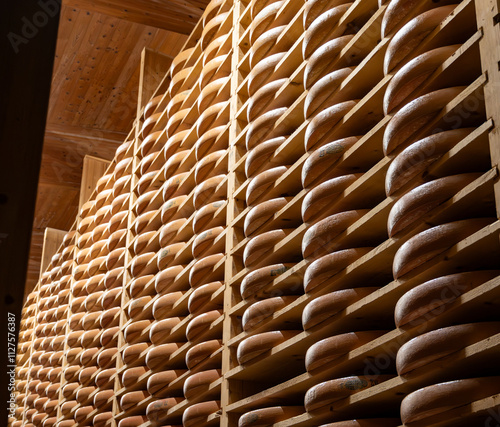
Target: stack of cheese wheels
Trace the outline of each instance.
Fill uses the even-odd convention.
[[[340,250],[340,245],[335,243],[335,238],[367,212],[361,202],[341,202],[341,194],[362,175],[358,173],[350,173],[350,167],[342,167],[342,155],[360,139],[356,136],[350,136],[339,139],[332,135],[331,131],[348,112],[355,106],[357,101],[343,96],[333,96],[342,82],[353,70],[352,66],[347,67],[345,61],[339,56],[343,48],[352,40],[353,36],[346,33],[346,26],[342,18],[352,4],[347,1],[330,1],[307,1],[303,21],[305,33],[303,44],[303,57],[307,62],[304,78],[304,87],[308,92],[305,103],[304,118],[310,120],[305,133],[305,150],[311,153],[302,167],[302,185],[306,192],[302,205],[302,221],[308,225],[302,241],[302,256],[310,262],[304,277],[304,290],[308,292],[333,280],[335,275],[372,249],[368,247],[346,248]]]
[[[23,418],[24,414],[34,409],[33,400],[29,397],[32,393],[36,394],[36,389],[31,390],[31,382],[39,383],[41,382],[30,377],[31,353],[42,350],[43,337],[37,338],[34,328],[37,323],[37,308],[42,288],[48,289],[50,287],[49,282],[50,273],[45,273],[42,277],[40,289],[31,292],[28,296],[22,311],[22,314],[25,320],[21,321],[18,339],[18,352],[16,372],[16,389],[18,393],[16,396],[16,408],[13,415],[10,413],[9,421],[13,425],[23,425]],[[32,421],[26,417],[29,424]]]
[[[265,326],[258,332],[254,331],[276,312],[293,302],[301,292],[301,279],[294,276],[280,283],[280,289],[273,288],[273,279],[300,260],[300,251],[294,247],[284,255],[276,259],[275,248],[293,232],[294,228],[281,228],[281,224],[273,224],[274,215],[285,207],[301,189],[294,180],[287,176],[289,165],[296,161],[295,157],[275,157],[275,151],[282,145],[298,126],[290,117],[284,117],[297,98],[295,85],[289,84],[289,78],[295,71],[297,65],[294,57],[286,62],[293,40],[280,40],[280,35],[298,12],[299,1],[294,4],[284,1],[259,1],[252,4],[250,12],[252,19],[249,32],[250,46],[250,72],[248,78],[248,92],[250,97],[247,110],[248,128],[246,135],[246,146],[248,153],[245,165],[245,173],[248,179],[246,191],[246,203],[249,208],[244,224],[244,231],[247,241],[242,258],[247,272],[241,284],[240,291],[243,298],[249,304],[243,316],[243,329],[249,336],[239,343],[237,357],[240,364],[252,363],[268,354],[275,347],[297,334],[297,330],[286,330],[285,325],[275,325],[271,328]],[[291,214],[289,227],[299,226],[300,220],[296,214]],[[279,295],[269,299],[269,293]]]
[[[231,84],[231,67],[232,15],[229,11],[231,6],[229,1],[217,1],[211,3],[204,16],[201,44],[204,49],[201,59],[202,68],[198,81],[199,93],[196,103],[198,118],[194,126],[196,130],[195,158],[197,163],[194,172],[195,188],[192,201],[195,210],[193,222],[189,224],[194,235],[191,248],[193,263],[189,272],[190,296],[188,303],[190,319],[185,330],[185,338],[189,343],[189,349],[184,358],[188,371],[183,384],[184,398],[189,402],[196,397],[197,403],[188,403],[188,407],[183,413],[183,426],[204,426],[209,417],[220,409],[220,378],[221,374],[220,341],[222,337],[222,297],[225,251],[225,206],[227,198],[228,142],[229,103]]]

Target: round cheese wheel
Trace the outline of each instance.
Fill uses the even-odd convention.
[[[266,232],[250,239],[244,250],[243,257],[243,261],[246,268],[253,267],[260,265],[264,262],[268,254],[273,251],[275,245],[276,245],[286,238],[294,229],[279,229]]]
[[[351,264],[368,253],[374,248],[355,248],[342,250],[331,253],[320,258],[311,263],[307,268],[304,277],[304,288],[305,292],[310,292],[320,285],[328,281],[331,281],[333,277],[349,266]]]
[[[436,179],[421,185],[411,190],[395,202],[389,214],[387,227],[389,236],[391,237],[413,225],[421,220],[423,216],[452,197],[469,184],[479,177],[482,174],[471,173],[467,174],[454,175]]]
[[[322,13],[308,26],[305,32],[302,47],[303,58],[306,59],[310,57],[313,52],[317,50],[320,46],[343,34],[346,25],[338,26],[339,21],[352,4],[353,3],[346,3],[341,5],[333,7]]]
[[[452,222],[433,227],[414,236],[404,243],[395,254],[393,265],[393,275],[395,279],[399,278],[433,258],[467,237],[490,224],[493,220],[489,218],[478,218]]]
[[[421,14],[414,18],[402,27],[392,38],[385,54],[384,63],[384,73],[387,74],[392,70],[419,45],[421,41],[443,21],[446,17],[452,13],[457,5],[449,5],[435,8]]]
[[[397,353],[396,363],[397,371],[400,376],[407,374],[411,371],[421,368],[436,360],[456,352],[474,343],[487,338],[500,332],[500,322],[479,322],[481,323],[464,324],[443,328],[426,333],[414,338],[402,346]]]
[[[286,2],[284,1],[274,1],[261,9],[253,18],[250,25],[250,44],[253,45],[259,36],[263,34],[273,24],[276,19],[276,15]]]
[[[242,365],[271,350],[275,347],[289,339],[290,339],[297,335],[300,331],[273,331],[256,334],[245,339],[238,344],[237,355],[238,362]]]
[[[335,70],[334,59],[338,57],[343,48],[353,39],[353,35],[344,35],[327,42],[320,47],[310,56],[304,71],[304,83],[305,89],[309,89],[321,78]]]
[[[162,421],[166,419],[168,411],[183,400],[182,398],[174,397],[170,397],[168,398],[162,399],[149,403],[146,409],[146,415],[149,421],[157,423]]]
[[[221,407],[219,401],[207,401],[209,402],[196,403],[189,407],[183,412],[182,421],[184,427],[194,427],[202,425],[207,422],[208,418],[213,414],[219,411]]]
[[[243,279],[240,286],[240,291],[243,298],[248,299],[256,295],[268,286],[278,277],[294,266],[296,264],[283,263],[275,264],[259,268],[248,273]],[[299,286],[302,287],[302,279],[295,275],[288,275],[284,283],[292,292],[297,291]]]
[[[377,376],[353,376],[326,381],[314,386],[307,391],[305,397],[305,408],[307,412],[312,412],[355,393],[381,383],[394,377],[389,375],[379,375]]]
[[[386,115],[393,111],[397,107],[415,90],[430,77],[443,62],[449,58],[461,45],[453,45],[451,46],[446,46],[433,49],[418,56],[407,63],[395,74],[389,83],[384,96],[384,111]]]
[[[151,296],[154,292],[154,282],[155,276],[151,274],[149,275],[141,276],[134,279],[130,282],[130,294],[132,298],[136,298],[140,296],[144,293]]]
[[[219,319],[222,315],[222,310],[213,310],[206,313],[203,313],[194,317],[187,326],[186,331],[186,337],[188,341],[193,342],[198,340],[206,333],[210,330],[211,325]]]
[[[391,196],[410,181],[414,177],[425,172],[428,166],[437,160],[465,137],[471,133],[472,128],[463,128],[440,132],[414,142],[398,154],[392,161],[386,173],[385,186],[387,196]]]
[[[305,365],[308,372],[312,372],[325,367],[325,365],[331,366],[331,362],[343,356],[354,349],[374,340],[388,331],[362,331],[360,332],[352,332],[338,335],[323,339],[315,343],[307,350],[305,360]]]
[[[248,206],[254,205],[263,195],[269,197],[269,190],[275,185],[277,181],[284,176],[289,168],[286,166],[278,166],[260,173],[251,179],[247,187],[246,194],[246,201]]]
[[[195,262],[189,273],[189,282],[192,288],[195,288],[202,285],[218,279],[217,275],[217,271],[214,271],[214,267],[222,261],[225,257],[225,255],[221,253],[217,253],[219,254],[210,255],[199,260]]]
[[[168,315],[176,303],[181,299],[185,292],[178,291],[176,292],[172,292],[161,296],[154,302],[152,311],[153,317],[157,320],[165,319]]]
[[[282,296],[278,297],[275,297],[256,302],[249,306],[245,311],[242,318],[243,331],[249,331],[257,326],[266,319],[274,315],[274,313],[285,307],[295,301],[298,298],[295,296]]]
[[[332,243],[333,240],[355,222],[368,212],[368,210],[351,210],[329,216],[312,225],[304,234],[302,242],[302,252],[304,259],[311,258],[315,258],[326,255],[339,246]]]
[[[137,405],[142,401],[149,397],[149,393],[143,390],[134,391],[128,392],[122,395],[120,399],[120,406],[123,411],[125,411]]]
[[[245,218],[244,229],[245,236],[249,237],[253,234],[264,224],[273,218],[276,213],[286,206],[290,199],[283,197],[271,199],[254,206],[249,211]]]
[[[149,348],[149,344],[145,342],[129,345],[124,348],[122,355],[124,363],[127,365],[133,366],[135,364],[139,364],[145,361],[145,356],[144,352]]]
[[[110,369],[101,370],[97,375],[95,379],[96,386],[102,389],[111,386],[113,379],[114,381],[114,376],[116,373],[116,368],[108,368]]]
[[[417,133],[421,129],[436,117],[444,107],[463,91],[465,87],[452,87],[434,91],[421,96],[413,100],[401,108],[392,118],[388,124],[384,132],[383,144],[384,154],[389,155],[397,148],[403,145]]]
[[[181,347],[183,343],[165,343],[167,344],[156,345],[150,348],[147,354],[146,359],[146,364],[150,370],[154,370],[168,363],[170,356],[174,353]]]
[[[151,326],[152,322],[151,320],[140,320],[130,323],[124,330],[124,335],[125,341],[129,344],[134,344],[138,343],[143,342],[145,343],[149,341],[149,334],[145,330]]]
[[[300,406],[275,406],[273,407],[261,408],[242,414],[238,421],[238,427],[265,427],[288,419],[302,414],[304,412],[304,408]]]
[[[250,56],[249,60],[250,66],[250,70],[252,69],[271,52],[281,34],[286,27],[285,25],[278,25],[268,29],[261,34],[259,36],[251,46],[250,49]],[[250,121],[250,116],[248,116]]]
[[[149,333],[149,337],[150,341],[154,344],[160,344],[168,342],[172,330],[178,326],[182,322],[183,318],[179,317],[172,317],[153,322]]]
[[[175,266],[169,267],[164,270],[160,272],[156,275],[155,284],[155,288],[156,292],[160,294],[164,294],[179,289],[183,289],[190,286],[188,282],[184,277],[179,277],[183,271],[185,267],[184,265],[177,265]]]
[[[118,427],[139,427],[148,421],[148,417],[141,415],[135,415],[137,416],[132,416],[121,419],[118,424]]]
[[[186,399],[192,399],[198,395],[202,395],[206,396],[206,394],[210,389],[210,384],[211,384],[221,378],[221,370],[214,369],[196,373],[187,378],[183,386],[183,392]],[[214,391],[217,393],[217,390]]]
[[[265,164],[265,171],[273,167],[279,166],[273,158],[274,152],[286,141],[287,137],[285,136],[279,136],[267,140],[260,143],[255,147],[249,151],[245,163],[245,173],[248,178],[253,177],[257,171]]]
[[[188,304],[188,309],[191,314],[198,314],[203,311],[217,310],[222,308],[222,294],[220,294],[218,298],[214,299],[214,294],[225,285],[222,283],[224,282],[216,281],[199,287],[193,290],[193,291],[189,297]]]
[[[274,73],[277,66],[283,59],[286,55],[286,52],[280,52],[268,56],[264,58],[255,65],[251,70],[248,76],[248,91],[250,96],[253,96],[256,92],[270,77],[274,77],[276,74]]]
[[[304,307],[302,315],[302,322],[304,330],[307,330],[317,325],[348,307],[348,306],[370,294],[378,289],[377,287],[362,287],[364,288],[346,289],[328,293],[314,299]]]
[[[478,378],[462,379],[433,385],[420,389],[407,395],[401,403],[401,419],[405,424],[424,420],[431,422],[433,416],[444,412],[473,402],[500,392],[500,377],[484,377]]]
[[[458,298],[463,294],[495,277],[500,276],[500,271],[496,270],[487,270],[485,271],[476,271],[460,273],[440,277],[425,282],[417,286],[406,293],[401,297],[397,303],[394,311],[395,323],[398,328],[418,325],[439,315],[443,312]]]
[[[93,419],[93,424],[91,424],[95,427],[105,427],[107,423],[109,423],[113,418],[113,413],[110,411],[106,412],[102,412],[95,415]],[[96,404],[96,407],[101,408],[101,406],[98,407]]]
[[[208,358],[214,353],[222,348],[222,344],[221,340],[210,340],[193,346],[187,351],[185,360],[187,365],[188,369],[193,369],[197,365],[204,361]]]
[[[168,397],[171,393],[168,389],[169,384],[181,376],[185,374],[186,370],[168,370],[152,374],[148,379],[147,384],[147,389],[150,394],[155,397]]]
[[[227,176],[224,174],[222,174],[209,178],[196,187],[193,197],[193,204],[196,210],[200,209],[204,205],[211,203],[219,199],[224,199],[228,196],[226,194]]]
[[[401,425],[401,420],[394,418],[377,418],[375,419],[361,419],[331,423],[321,425],[320,427],[396,427]]]

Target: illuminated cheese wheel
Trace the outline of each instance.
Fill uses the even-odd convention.
[[[275,347],[289,339],[291,339],[299,333],[298,331],[288,331],[273,331],[256,334],[245,339],[238,344],[237,355],[237,359],[240,364],[244,364],[271,350]]]
[[[265,427],[296,416],[302,415],[304,411],[304,408],[299,406],[276,406],[272,407],[268,407],[258,409],[242,414],[238,421],[238,427]]]
[[[219,401],[207,401],[209,402],[196,403],[189,407],[183,412],[182,419],[184,427],[194,427],[202,425],[207,422],[210,415],[217,413],[221,407]]]
[[[190,399],[198,395],[205,395],[209,390],[211,384],[221,378],[221,370],[213,369],[196,373],[187,378],[183,386],[183,391],[185,399]],[[217,390],[214,391],[217,393]]]

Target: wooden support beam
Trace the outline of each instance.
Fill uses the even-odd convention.
[[[190,34],[210,0],[170,0],[166,1],[154,0],[99,0],[95,1],[91,0],[65,0],[63,4],[73,8],[96,12],[112,16],[129,21],[163,29],[183,34]]]
[[[104,174],[110,163],[109,161],[102,159],[90,156],[85,156],[83,164],[82,178],[81,183],[79,205],[79,209],[86,202],[88,201],[94,190],[96,186],[97,182]]]
[[[62,243],[64,237],[67,232],[63,230],[59,230],[51,228],[46,228],[44,234],[42,253],[41,263],[40,270],[40,277],[47,268],[50,263],[53,256],[57,251]]]

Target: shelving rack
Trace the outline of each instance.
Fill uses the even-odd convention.
[[[410,422],[400,418],[403,398],[418,389],[447,381],[498,375],[499,334],[470,340],[446,354],[431,354],[426,364],[398,376],[397,355],[409,340],[440,328],[477,322],[498,322],[500,299],[500,191],[498,175],[499,149],[499,6],[496,0],[329,1],[213,0],[149,102],[140,108],[132,129],[39,282],[25,303],[18,344],[16,417],[11,426],[219,425],[223,427],[262,425],[311,427],[351,419],[383,419],[379,425],[444,426],[496,424],[500,394],[475,395],[430,417]],[[398,302],[415,288],[434,279],[483,270],[490,272],[466,288],[448,287],[454,298],[443,295],[419,322],[397,323]],[[310,363],[321,340],[367,330],[373,335],[312,369]],[[424,184],[459,174],[464,180],[435,198],[417,194]],[[411,143],[457,129],[453,143],[436,141],[401,162]],[[455,231],[427,248],[418,237],[454,222]],[[318,385],[347,378],[322,400]],[[335,291],[346,291],[351,297],[335,302],[328,300]],[[275,407],[271,415],[259,409]]]

